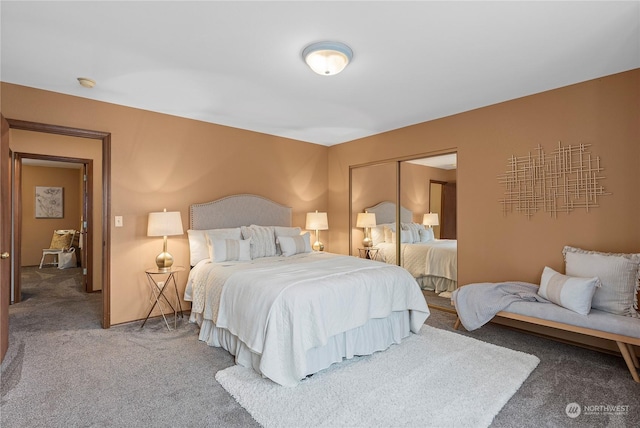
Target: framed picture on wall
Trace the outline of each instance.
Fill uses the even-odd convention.
[[[44,219],[47,218],[63,218],[64,207],[63,206],[64,202],[63,195],[63,187],[36,186],[35,191],[35,217]]]

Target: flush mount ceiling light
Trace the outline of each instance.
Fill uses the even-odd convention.
[[[302,57],[310,68],[319,75],[334,75],[339,73],[346,67],[353,57],[353,51],[346,45],[339,42],[324,41],[311,44],[304,49],[302,53]]]
[[[89,78],[83,77],[78,77],[77,79],[79,82],[81,86],[88,88],[92,88],[95,86],[96,82],[93,80]]]

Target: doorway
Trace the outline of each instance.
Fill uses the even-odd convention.
[[[98,140],[101,145],[100,147],[102,166],[100,175],[102,195],[100,215],[96,223],[100,223],[101,227],[100,251],[101,267],[99,274],[102,287],[102,313],[101,324],[103,328],[110,328],[110,227],[109,220],[111,199],[110,195],[111,145],[111,134],[107,132],[96,131],[10,119],[5,119],[11,129],[37,132],[62,136],[76,137],[89,140]],[[12,257],[12,271],[15,279],[15,273],[20,272],[19,257]],[[14,224],[12,228],[12,239],[14,244],[19,234]],[[14,221],[19,217],[14,203],[12,214]]]
[[[437,213],[440,220],[439,225],[433,227],[435,237],[439,239],[457,239],[457,188],[455,182],[450,182],[430,180],[429,193],[429,211],[433,213]]]
[[[32,265],[38,260],[40,248],[47,244],[43,237],[48,237],[54,229],[73,229],[77,231],[77,238],[76,252],[82,268],[82,285],[85,292],[94,292],[93,272],[94,268],[93,249],[93,159],[86,159],[15,152],[14,157],[14,187],[15,191],[14,204],[14,229],[15,233],[14,246],[14,256],[17,260],[16,264],[20,269],[14,277],[12,292],[12,304],[22,301],[21,272],[23,266]],[[30,199],[34,189],[34,185],[47,183],[51,185],[52,181],[59,184],[66,182],[68,189],[61,187],[64,204],[61,208],[60,218],[38,218],[34,211],[35,207]],[[24,236],[27,230],[31,236]],[[25,251],[28,256],[25,261],[24,257]],[[40,242],[41,246],[34,243]]]

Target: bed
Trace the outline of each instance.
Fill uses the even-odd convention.
[[[400,251],[402,266],[414,276],[422,289],[442,293],[451,293],[457,288],[457,240],[441,239],[434,239],[432,231],[419,224],[413,223],[413,212],[402,206],[400,210],[401,225],[402,229]],[[375,213],[377,226],[371,230],[374,247],[379,249],[378,253],[380,260],[390,264],[397,264],[396,255],[396,203],[388,201],[383,201],[376,205],[365,209],[368,213]]]
[[[295,386],[306,377],[346,358],[382,351],[413,333],[417,333],[429,315],[427,304],[415,279],[404,269],[379,262],[341,255],[311,251],[309,232],[291,226],[291,209],[259,196],[251,195],[236,195],[208,203],[191,205],[190,210],[190,228],[188,232],[192,266],[185,291],[185,300],[192,302],[190,320],[200,325],[199,339],[211,346],[222,347],[235,356],[236,363],[248,367],[279,384],[288,387]]]

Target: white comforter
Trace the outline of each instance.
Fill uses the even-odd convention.
[[[217,327],[227,329],[257,354],[261,355],[260,368],[262,374],[284,386],[295,386],[306,374],[306,350],[326,344],[329,337],[363,325],[371,318],[385,318],[395,311],[410,310],[411,331],[417,334],[430,312],[416,280],[404,268],[348,256],[340,256],[327,253],[307,253],[286,258],[282,257],[257,259],[251,262],[211,263],[198,264],[192,271],[184,298],[192,301],[192,313],[201,314],[203,319],[213,321]]]
[[[446,278],[450,280],[457,281],[457,240],[436,239],[423,243],[401,244],[402,266],[410,272],[413,276],[417,278],[429,275]],[[384,251],[385,262],[395,264],[395,244],[382,243],[377,245]]]

